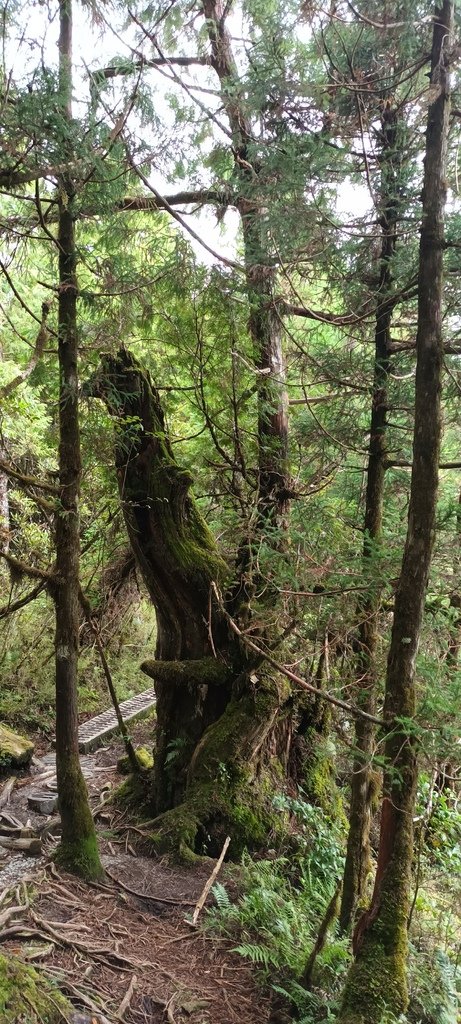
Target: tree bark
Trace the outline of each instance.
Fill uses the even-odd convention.
[[[385,716],[387,727],[385,746],[386,760],[377,869],[371,906],[358,923],[355,934],[356,960],[347,979],[339,1021],[344,1024],[377,1024],[385,1008],[397,1016],[405,1011],[408,1001],[406,977],[407,933],[413,848],[413,820],[417,775],[416,748],[413,721],[416,711],[415,666],[434,539],[441,427],[440,397],[443,357],[442,336],[444,210],[446,187],[446,155],[450,104],[448,67],[453,24],[453,0],[444,0],[442,9],[435,12],[432,52],[419,266],[417,352],[412,476],[407,534],[400,578],[396,593],[394,616],[386,679]]]
[[[278,685],[259,668],[262,659],[249,654],[229,626],[225,611],[218,601],[212,584],[222,585],[228,572],[191,493],[192,476],[175,461],[165,427],[159,397],[149,378],[129,352],[122,350],[115,356],[102,356],[102,366],[85,385],[85,394],[104,399],[115,421],[117,477],[125,522],[135,557],[156,611],[158,629],[156,659],[144,662],[141,668],[154,679],[157,698],[157,728],[153,778],[143,777],[144,792],[134,791],[138,807],[142,800],[150,812],[159,816],[155,834],[156,849],[167,847],[183,854],[205,847],[212,854],[221,848],[224,836],[231,833],[234,856],[246,846],[261,844],[277,819],[270,802],[271,784],[261,785],[269,762],[287,765],[287,751],[291,738],[292,701],[288,700],[288,686]]]
[[[157,732],[153,802],[157,812],[164,811],[180,802],[185,793],[187,770],[192,753],[207,726],[222,713],[230,697],[230,683],[216,686],[214,681],[215,659],[227,630],[212,597],[211,584],[225,579],[227,567],[220,557],[214,541],[190,493],[192,476],[177,465],[166,431],[159,397],[149,378],[129,352],[121,349],[116,357],[103,356],[101,368],[85,386],[86,393],[103,399],[117,422],[115,461],[122,508],[131,546],[156,612],[157,620],[156,660],[171,664],[167,679],[161,668],[155,673],[155,662],[148,664],[148,674],[155,678],[157,699]],[[191,661],[191,673],[183,672],[183,662]],[[198,663],[201,667],[199,677],[193,670]]]
[[[226,10],[222,0],[202,0],[211,50],[210,62],[219,80],[223,105],[230,125],[235,168],[235,205],[241,217],[248,298],[250,307],[249,329],[257,378],[258,416],[258,513],[256,531],[265,534],[265,538],[272,548],[283,546],[277,531],[284,529],[290,494],[288,456],[288,399],[286,390],[281,317],[274,299],[277,273],[274,261],[270,254],[266,212],[264,208],[264,167],[252,161],[249,144],[252,136],[250,119],[239,97],[239,76],[226,23]],[[252,541],[249,537],[249,543],[241,548],[239,564],[243,576],[250,563]]]
[[[7,474],[0,470],[0,551],[8,554],[10,542],[10,515],[8,489],[9,480]],[[0,444],[0,459],[6,460],[6,453]]]
[[[386,107],[381,122],[381,216],[382,232],[376,315],[374,373],[369,441],[364,523],[363,567],[371,586],[358,605],[359,614],[356,704],[371,715],[376,715],[377,683],[376,655],[378,639],[381,590],[378,580],[378,551],[382,533],[387,427],[389,360],[393,307],[389,302],[393,282],[392,259],[396,246],[399,203],[399,148],[398,141],[399,115],[396,107]],[[355,726],[355,749],[351,785],[348,837],[340,915],[340,927],[343,932],[348,929],[358,903],[364,898],[371,865],[369,834],[371,822],[373,793],[372,758],[375,739],[375,725],[364,719],[357,719]]]
[[[89,806],[87,790],[80,766],[78,747],[77,688],[79,620],[79,495],[81,468],[78,402],[78,352],[76,254],[73,211],[74,187],[68,176],[59,179],[59,216],[58,235],[59,259],[58,334],[59,388],[59,470],[60,504],[56,519],[56,565],[52,591],[56,613],[55,649],[56,653],[56,764],[62,835],[57,857],[65,868],[86,878],[95,878],[102,875],[93,820]],[[61,0],[60,8],[59,65],[59,83],[62,112],[70,128],[72,77],[71,71],[72,23],[71,0]]]

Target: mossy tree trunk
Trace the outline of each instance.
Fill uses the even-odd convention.
[[[31,966],[21,963],[17,957],[13,958],[0,954],[0,1018],[3,1024],[18,1024],[23,1021],[32,1024],[68,1024],[73,1018],[73,1006],[56,988],[55,983],[48,980],[43,974],[39,973]]]
[[[59,472],[60,500],[56,520],[56,566],[52,589],[56,613],[56,765],[62,835],[58,856],[61,864],[69,870],[88,878],[94,878],[102,875],[93,820],[88,801],[87,789],[80,767],[78,747],[77,686],[79,624],[79,493],[81,473],[78,397],[78,353],[76,256],[73,207],[74,187],[69,176],[59,180],[59,216],[58,235],[59,265],[58,326],[59,394]],[[59,68],[60,99],[63,116],[70,126],[72,86],[71,62],[72,46],[72,23],[71,0],[62,0],[60,5]]]
[[[377,869],[371,906],[358,923],[355,934],[356,959],[347,979],[339,1021],[344,1024],[378,1024],[385,1008],[397,1016],[405,1011],[408,1001],[406,980],[407,924],[409,912],[413,847],[413,820],[417,775],[416,753],[413,720],[416,712],[415,667],[434,538],[441,427],[440,399],[443,358],[442,339],[443,259],[444,229],[443,215],[446,187],[446,153],[450,106],[448,67],[453,24],[453,0],[445,0],[442,9],[436,11],[434,22],[424,184],[419,266],[417,352],[412,477],[407,535],[400,578],[396,593],[393,625],[386,677],[385,717],[387,724],[385,747],[386,763]]]
[[[392,259],[396,246],[400,188],[400,167],[402,156],[398,109],[383,102],[380,138],[381,194],[381,224],[382,228],[379,277],[377,288],[378,302],[376,312],[374,374],[371,408],[364,523],[363,567],[370,584],[358,607],[359,614],[356,701],[357,706],[372,715],[376,714],[377,687],[378,683],[376,662],[381,598],[379,579],[379,547],[381,542],[383,511],[385,470],[391,331],[393,308],[390,301],[393,281]],[[366,719],[358,718],[355,724],[355,752],[351,782],[349,829],[340,914],[340,927],[344,931],[349,928],[356,906],[365,897],[367,880],[371,867],[370,844],[369,838],[372,813],[373,789],[372,757],[375,740],[375,725]]]
[[[131,546],[156,611],[157,621],[156,663],[146,663],[146,671],[155,677],[157,700],[157,732],[153,802],[157,811],[164,811],[180,802],[185,792],[187,770],[194,748],[208,725],[219,717],[230,699],[231,687],[227,662],[214,654],[224,649],[232,661],[232,643],[223,617],[216,605],[211,586],[224,580],[227,569],[190,492],[192,476],[177,465],[166,432],[159,397],[148,376],[126,350],[120,350],[116,357],[103,356],[101,369],[86,386],[87,393],[103,398],[116,421],[116,439],[115,462],[124,517]]]
[[[229,626],[226,613],[214,590],[225,582],[229,570],[219,555],[214,539],[200,513],[191,492],[192,476],[177,464],[164,426],[164,420],[158,394],[149,378],[129,352],[121,349],[116,356],[102,356],[102,366],[85,386],[86,393],[103,399],[115,421],[116,437],[115,459],[121,501],[130,543],[156,611],[158,627],[156,658],[141,666],[155,681],[157,700],[157,731],[153,782],[148,782],[148,806],[156,815],[171,811],[187,799],[188,808],[178,816],[188,847],[200,845],[195,835],[208,833],[208,849],[214,849],[231,817],[237,788],[251,800],[249,778],[262,777],[264,761],[269,752],[286,765],[291,733],[288,721],[293,709],[285,687],[265,680],[257,659],[250,658]],[[254,814],[240,806],[238,828],[233,828],[234,848],[238,841],[263,841],[265,832]]]

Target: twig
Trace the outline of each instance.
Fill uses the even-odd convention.
[[[197,903],[193,912],[191,924],[196,928],[198,917],[205,903],[210,890],[220,870],[229,845],[231,841],[231,837],[227,836],[224,843],[220,856],[209,878],[206,883]]]
[[[115,1016],[121,1020],[123,1019],[124,1015],[130,1004],[137,981],[137,976],[133,974],[128,988],[121,1002],[118,1010],[115,1015]]]

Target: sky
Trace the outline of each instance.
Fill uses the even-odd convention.
[[[152,44],[146,41],[139,45],[139,30],[125,27],[117,32],[114,12],[104,15],[109,8],[101,8],[103,21],[94,22],[90,13],[79,4],[74,3],[74,112],[76,116],[84,115],[89,101],[88,68],[103,67],[116,57],[131,56],[131,44],[147,56],[151,56]],[[48,66],[56,67],[59,26],[57,4],[44,0],[23,6],[24,17],[17,18],[19,29],[9,40],[4,48],[3,61],[6,72],[17,83],[33,84],[34,70],[41,61]],[[231,260],[238,260],[239,234],[239,216],[235,210],[229,209],[219,224],[214,210],[207,208],[191,216],[181,211],[184,218],[210,249]],[[370,211],[372,203],[367,189],[346,181],[339,187],[336,202],[336,212],[340,220],[359,217]],[[156,91],[156,107],[163,122],[173,128],[174,114],[166,98],[166,90],[182,94],[180,87],[162,79],[157,74],[155,83]],[[188,187],[187,179],[172,185],[160,168],[152,167],[149,180],[159,193],[164,194]],[[186,234],[198,260],[208,266],[217,261],[210,251],[193,238],[180,226],[176,225],[178,230]],[[191,84],[203,81],[199,74],[195,70],[187,78]],[[209,140],[202,144],[203,155],[207,154],[210,144]],[[210,97],[194,93],[204,103],[210,103]],[[307,31],[306,26],[301,26],[301,31]],[[143,132],[149,132],[145,126]]]

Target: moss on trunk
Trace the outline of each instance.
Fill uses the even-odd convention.
[[[81,772],[78,754],[70,757],[60,768],[59,803],[62,827],[62,839],[54,857],[62,868],[88,880],[95,880],[103,877],[104,872],[99,857],[94,823],[88,801],[87,787]],[[61,793],[65,793],[65,799],[61,799]]]
[[[190,763],[185,801],[155,818],[150,836],[154,850],[188,861],[198,854],[218,855],[227,834],[231,835],[230,856],[237,859],[245,848],[254,849],[266,844],[269,836],[274,838],[285,830],[286,822],[281,812],[274,809],[273,796],[285,773],[289,729],[285,729],[289,712],[284,713],[277,694],[268,688],[231,701],[220,719],[208,728],[196,748]],[[150,816],[155,808],[147,777],[144,782],[130,778],[118,796],[139,810],[141,803],[146,816]]]

